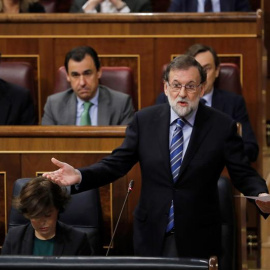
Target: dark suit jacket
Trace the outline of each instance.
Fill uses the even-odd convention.
[[[255,135],[250,124],[245,102],[244,98],[241,96],[229,91],[218,89],[214,89],[212,100],[212,107],[225,113],[233,118],[237,122],[241,123],[242,127],[242,136],[244,143],[245,152],[251,162],[255,162],[258,156],[259,149]],[[155,104],[161,104],[168,101],[167,97],[163,91],[158,97]]]
[[[33,3],[29,5],[28,12],[31,13],[45,13],[45,10],[43,6],[39,3]]]
[[[221,12],[246,11],[251,11],[250,6],[248,0],[220,0],[220,4]],[[197,0],[172,0],[168,10],[170,12],[197,12]]]
[[[137,256],[160,256],[167,224],[168,214],[172,199],[174,200],[175,218],[175,234],[179,256],[194,257],[208,257],[214,254],[218,255],[220,250],[220,237],[221,223],[217,185],[221,173],[226,165],[234,186],[246,195],[257,195],[262,192],[268,192],[265,182],[250,165],[244,151],[242,139],[237,135],[236,122],[226,115],[212,108],[199,104],[191,137],[182,164],[179,175],[179,179],[174,185],[170,168],[169,145],[170,105],[163,104],[142,109],[136,113],[131,124],[127,129],[124,143],[110,155],[94,165],[85,168],[81,168],[82,178],[78,191],[82,191],[107,184],[126,174],[135,163],[139,161],[142,174],[140,198],[134,214],[134,251]],[[76,192],[73,186],[72,191]]]
[[[124,0],[129,8],[130,8],[130,12],[152,12],[151,1],[147,0]],[[87,1],[88,0],[73,0],[72,7],[71,5],[70,12],[75,13],[81,13],[83,12],[82,7]],[[97,9],[98,12],[100,12],[100,6],[98,6]]]
[[[133,117],[134,113],[134,109],[132,103],[131,97],[129,95],[113,90],[101,85],[99,85],[98,114],[98,125],[126,125],[130,123]],[[42,118],[42,125],[75,125],[76,123],[77,102],[76,95],[72,89],[68,89],[68,90],[49,96],[45,105],[44,110],[44,114]]]
[[[33,101],[29,90],[25,89],[20,86],[12,84],[0,79],[0,125],[33,125],[37,123]]]
[[[67,225],[58,221],[57,224],[53,255],[56,256],[91,255],[91,249],[89,244],[85,233],[78,231]],[[34,230],[31,224],[29,224],[18,226],[10,229],[6,237],[2,250],[2,255],[33,255],[34,234]]]

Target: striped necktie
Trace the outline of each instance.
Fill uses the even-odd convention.
[[[89,114],[89,110],[90,108],[93,104],[90,102],[84,102],[84,111],[82,113],[80,121],[80,125],[83,126],[87,125],[91,125],[91,119]]]
[[[183,145],[183,133],[182,128],[184,127],[185,123],[180,117],[177,121],[170,147],[170,156],[171,170],[173,178],[174,183],[177,181],[182,161]],[[167,232],[171,231],[174,227],[174,210],[173,201],[172,201],[169,213],[169,217],[166,232]]]

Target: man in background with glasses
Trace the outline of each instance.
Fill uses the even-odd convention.
[[[250,161],[251,162],[255,162],[257,159],[259,151],[259,147],[254,133],[252,127],[250,123],[248,114],[244,98],[240,95],[233,92],[229,91],[231,89],[218,89],[214,87],[214,84],[219,75],[220,69],[220,61],[215,51],[212,47],[200,44],[195,44],[190,46],[186,52],[186,54],[192,56],[199,62],[206,72],[207,77],[203,99],[201,101],[206,105],[212,107],[225,113],[233,118],[237,122],[241,123],[242,131],[242,136],[244,143],[245,152]],[[156,103],[158,104],[163,103],[168,101],[167,96],[162,92],[158,97]]]
[[[85,168],[77,169],[52,157],[52,162],[60,169],[42,174],[60,185],[72,185],[71,190],[75,193],[105,185],[125,175],[139,161],[142,178],[141,192],[138,204],[134,213],[134,252],[136,256],[190,257],[207,258],[213,255],[221,256],[221,223],[217,182],[221,173],[226,165],[234,186],[246,195],[260,196],[268,196],[268,190],[265,182],[250,165],[244,152],[243,141],[237,133],[236,122],[226,115],[199,102],[204,93],[206,74],[201,65],[191,56],[183,55],[175,58],[167,67],[164,78],[164,91],[168,97],[169,103],[148,107],[136,112],[133,120],[126,130],[126,136],[123,144],[99,162]],[[255,201],[262,212],[270,213],[270,202]]]

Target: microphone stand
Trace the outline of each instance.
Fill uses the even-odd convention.
[[[126,196],[120,213],[114,230],[111,240],[106,253],[106,256],[108,256],[110,249],[112,245],[113,240],[118,226],[121,216],[127,201],[128,197],[132,190],[134,186],[134,180],[131,180],[129,184]]]

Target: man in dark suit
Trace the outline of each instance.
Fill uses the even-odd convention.
[[[22,87],[5,81],[1,79],[0,80],[0,125],[33,125],[37,124],[37,122],[34,105],[31,95],[29,90]]]
[[[134,12],[152,12],[151,2],[148,0],[123,0],[125,1],[119,0],[73,0],[73,3],[70,9],[70,12],[76,13],[77,12],[83,13],[83,12],[87,13],[100,12],[106,13],[117,12],[125,13]]]
[[[195,44],[188,48],[186,54],[194,57],[202,66],[205,70],[207,74],[207,80],[205,88],[205,92],[203,98],[206,105],[212,107],[225,113],[232,117],[237,122],[241,123],[242,127],[242,136],[244,143],[245,152],[251,162],[255,162],[258,156],[259,149],[254,132],[253,131],[249,119],[244,98],[240,95],[226,90],[214,88],[214,84],[216,79],[219,75],[220,67],[220,62],[215,50],[211,47],[200,44]],[[163,91],[158,97],[156,103],[159,104],[165,102],[169,102],[166,96]]]
[[[251,11],[250,8],[249,1],[247,0],[222,0],[218,1],[214,1],[217,3],[213,4],[212,2],[212,11],[215,12],[227,12],[240,11],[244,12]],[[204,7],[204,3],[208,0],[172,0],[168,10],[170,12],[203,12],[205,11]]]
[[[243,142],[237,133],[236,122],[226,115],[199,102],[204,93],[206,77],[205,71],[197,61],[191,56],[184,55],[176,57],[168,66],[165,75],[164,90],[170,102],[145,108],[136,113],[132,122],[127,128],[125,140],[121,146],[113,151],[111,155],[91,166],[79,169],[75,169],[70,165],[52,158],[52,162],[60,168],[53,172],[43,174],[59,185],[72,185],[72,192],[79,192],[107,184],[126,174],[136,162],[140,163],[142,182],[140,198],[134,214],[134,251],[137,256],[155,256],[208,257],[214,254],[220,255],[221,221],[217,186],[217,182],[222,171],[226,165],[234,186],[241,191],[244,195],[267,196],[268,190],[265,182],[250,165],[244,152]],[[174,133],[176,129],[179,135],[179,122],[184,123],[182,130],[183,134],[176,144],[183,150],[174,164],[171,155],[174,151],[169,146],[175,137]],[[270,213],[270,202],[255,201],[262,212]],[[169,215],[173,203],[174,209],[174,218],[170,221],[175,224],[172,229],[168,231]],[[180,165],[180,171],[172,170],[170,166]]]
[[[71,85],[71,89],[67,89],[66,91],[54,94],[48,97],[47,101],[44,108],[44,114],[42,118],[42,125],[95,125],[127,125],[132,120],[134,113],[131,96],[111,89],[98,83],[102,73],[97,53],[93,48],[86,46],[81,46],[73,49],[67,53],[65,61],[65,66],[67,73],[67,79]],[[82,118],[84,114],[84,103],[92,103],[91,104],[86,113],[88,115],[89,119],[88,123],[82,123]]]

